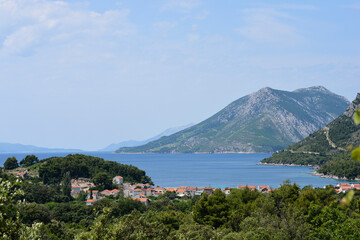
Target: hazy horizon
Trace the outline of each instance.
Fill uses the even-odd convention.
[[[200,122],[211,116],[234,100],[266,87],[289,91],[297,89],[320,85],[352,101],[360,90],[355,88],[360,76],[360,30],[355,23],[360,21],[360,1],[330,2],[296,1],[287,4],[282,1],[233,1],[219,2],[214,0],[138,1],[99,1],[1,0],[0,5],[0,107],[3,113],[0,123],[0,142],[16,143],[52,148],[73,148],[87,150],[97,150],[110,144],[128,140],[143,140],[154,136],[169,128]]]

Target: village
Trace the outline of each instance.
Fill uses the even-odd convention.
[[[90,188],[95,186],[91,183],[82,183],[77,180],[72,180],[72,183],[78,183],[78,185],[72,185],[71,190],[71,196],[75,198],[82,192],[87,192],[86,201],[86,205],[91,205],[99,200],[109,196],[117,196],[121,193],[124,197],[128,197],[134,200],[139,201],[146,205],[150,205],[150,201],[149,197],[157,197],[166,193],[167,192],[175,192],[177,197],[181,198],[185,197],[192,198],[196,196],[200,196],[204,193],[210,195],[217,189],[210,187],[190,187],[182,186],[174,188],[168,187],[153,187],[149,184],[141,184],[143,183],[131,184],[123,181],[123,177],[119,176],[115,176],[113,179],[113,183],[119,186],[119,188],[110,190],[106,189],[102,191],[94,190],[90,190]],[[338,194],[347,192],[353,189],[360,190],[360,183],[339,183],[334,186],[329,184]],[[254,191],[256,190],[265,194],[275,190],[268,185],[238,185],[236,189],[243,189],[247,188]],[[233,188],[225,188],[220,190],[228,196]],[[329,186],[324,186],[325,188]]]

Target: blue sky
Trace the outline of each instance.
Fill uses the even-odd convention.
[[[218,111],[234,100],[266,86],[278,89],[289,90],[317,85],[322,85],[334,92],[353,100],[359,91],[360,73],[360,1],[229,1],[202,0],[152,1],[145,0],[119,1],[58,1],[36,0],[0,0],[0,107],[2,114],[0,120],[0,142],[20,143],[48,147],[80,148],[87,150],[96,150],[114,142],[132,139],[142,140],[151,137],[168,128],[202,121]]]

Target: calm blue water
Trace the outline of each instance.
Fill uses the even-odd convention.
[[[83,152],[82,154],[90,155],[125,164],[130,164],[138,167],[146,171],[147,175],[151,177],[155,185],[166,187],[189,186],[194,186],[203,187],[207,186],[216,187],[235,187],[238,185],[269,185],[272,187],[278,187],[284,180],[288,179],[302,186],[311,185],[315,187],[322,187],[325,185],[338,183],[342,181],[331,179],[326,179],[308,174],[314,170],[307,167],[283,166],[277,166],[255,165],[264,158],[269,156],[269,154],[114,154],[106,152]],[[0,154],[0,165],[2,166],[5,161],[8,157],[15,156],[19,161],[24,158],[27,154]],[[53,156],[65,156],[69,153],[37,153],[39,160]]]

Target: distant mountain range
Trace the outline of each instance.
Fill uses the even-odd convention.
[[[356,107],[360,107],[360,93],[358,93],[356,98],[349,106],[344,113],[327,125],[296,144],[289,146],[288,148],[273,154],[271,157],[262,160],[262,163],[273,164],[286,164],[309,165],[316,165],[321,166],[318,172],[322,174],[352,179],[360,177],[360,164],[354,160],[351,159],[350,154],[352,148],[360,145],[360,125],[356,126],[353,121],[352,117],[355,113]]]
[[[100,151],[109,151],[113,152],[122,147],[133,147],[143,145],[149,143],[149,142],[157,140],[164,136],[168,136],[175,133],[190,127],[194,125],[195,124],[191,123],[186,125],[172,128],[167,129],[159,134],[153,137],[146,140],[141,141],[133,140],[124,141],[119,143],[115,143],[108,146],[104,148],[99,150]]]
[[[349,104],[347,99],[333,93],[321,86],[316,86],[308,88],[300,89],[291,92],[278,90],[267,87],[249,95],[243,97],[233,102],[216,114],[202,122],[184,130],[137,147],[123,147],[118,149],[116,153],[197,153],[258,152],[272,152],[283,149],[292,144],[299,141],[313,132],[324,126],[333,120],[343,112]]]
[[[77,149],[73,149],[53,148],[48,148],[40,147],[29,145],[18,144],[8,143],[0,143],[0,153],[39,153],[44,152],[42,153],[59,152],[80,152],[84,150]]]

